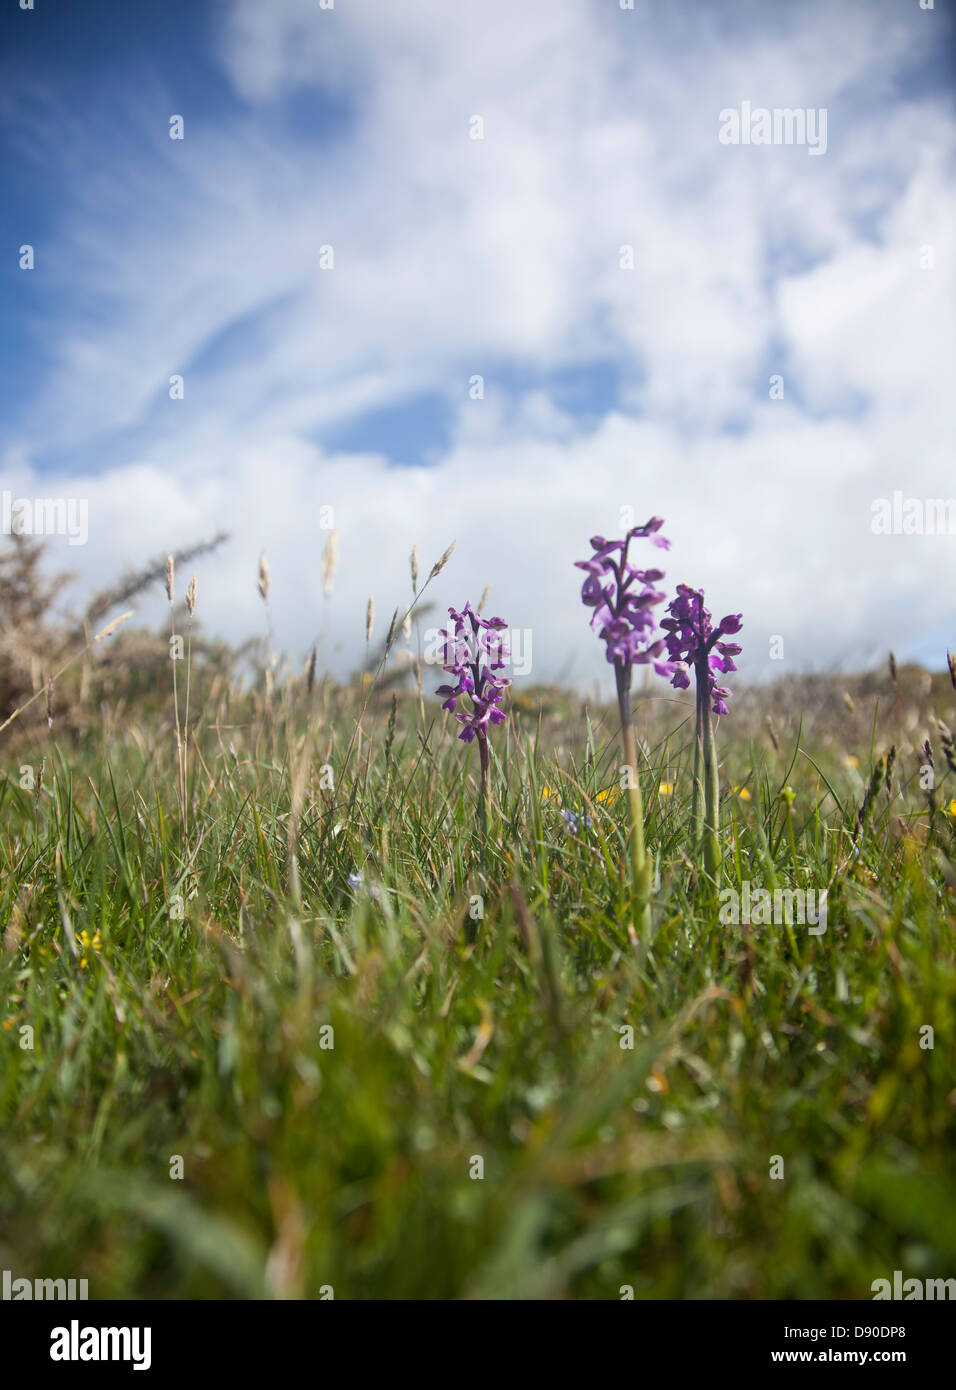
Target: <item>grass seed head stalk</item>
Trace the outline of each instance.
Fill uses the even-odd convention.
[[[187,619],[186,685],[182,743],[183,743],[183,779],[184,839],[188,831],[188,737],[191,679],[192,622],[197,598],[197,581],[194,573],[188,585],[186,597]]]
[[[670,677],[676,668],[665,656],[665,641],[658,631],[653,609],[667,596],[654,586],[665,576],[659,568],[637,568],[627,561],[633,539],[650,539],[657,548],[669,549],[669,541],[659,534],[663,520],[654,516],[644,525],[631,528],[622,540],[609,541],[600,536],[591,537],[592,558],[574,563],[586,573],[581,595],[583,604],[595,610],[590,623],[606,645],[606,659],[614,666],[625,760],[629,770],[628,791],[633,876],[639,934],[646,947],[650,940],[653,867],[645,846],[643,805],[639,782],[631,694],[633,666],[651,664],[658,673]]]
[[[165,587],[169,604],[170,616],[170,652],[172,664],[175,730],[178,783],[182,829],[185,838],[185,781],[183,751],[183,739],[180,716],[177,672],[175,602],[175,559],[171,554],[166,557]]]
[[[258,576],[258,589],[261,597],[264,603],[268,603],[268,599],[270,587],[270,571],[265,551],[260,553]]]
[[[322,555],[322,565],[323,593],[325,597],[331,596],[334,576],[338,560],[338,530],[331,530]]]
[[[358,738],[359,730],[376,683],[385,665],[388,653],[384,652],[375,671],[367,683],[363,702],[358,719],[355,723],[343,763],[340,783],[344,782],[344,773],[348,769]],[[417,593],[403,615],[402,621],[412,613],[420,602],[428,586],[443,570],[455,549],[456,541],[453,540],[432,568],[425,582]],[[413,581],[417,581],[417,557]],[[335,791],[333,791],[332,804],[335,805]],[[421,683],[419,677],[419,692],[421,700]]]
[[[265,672],[266,682],[266,701],[269,705],[272,679],[272,662],[275,643],[274,632],[269,601],[269,597],[271,582],[271,573],[264,549],[260,554],[257,579],[257,588],[264,605],[266,616],[268,635],[266,668]]]

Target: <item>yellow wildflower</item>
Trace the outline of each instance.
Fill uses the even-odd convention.
[[[87,952],[91,951],[99,952],[101,948],[101,939],[98,929],[91,938],[87,930],[82,930],[79,934],[79,939],[84,951]],[[88,960],[85,954],[80,961],[80,968],[83,969],[87,968]]]

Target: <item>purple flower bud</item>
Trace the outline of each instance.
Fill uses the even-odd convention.
[[[604,601],[604,591],[598,577],[592,573],[588,575],[582,587],[582,600],[586,605],[595,607]]]
[[[739,644],[719,641],[724,634],[734,634],[742,628],[742,615],[727,615],[714,629],[711,615],[704,605],[704,592],[682,584],[677,586],[677,595],[667,608],[668,616],[661,621],[661,628],[665,631],[668,653],[672,661],[695,669],[700,680],[702,671],[706,671],[707,691],[715,714],[727,714],[726,698],[732,693],[726,688],[717,685],[715,672],[728,673],[737,669],[733,659],[742,649]],[[686,670],[675,671],[671,681],[674,688],[685,689],[690,685]]]

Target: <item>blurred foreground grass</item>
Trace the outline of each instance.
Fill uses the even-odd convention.
[[[498,741],[486,846],[475,835],[476,759],[432,704],[376,698],[362,716],[360,693],[319,684],[258,697],[194,689],[184,824],[169,706],[113,713],[81,738],[30,728],[4,744],[0,839],[0,1265],[19,1275],[88,1277],[91,1297],[319,1297],[330,1285],[336,1298],[618,1298],[623,1284],[647,1298],[868,1298],[876,1277],[950,1277],[956,1270],[953,790],[937,744],[933,817],[919,778],[927,708],[952,719],[950,684],[918,674],[918,696],[875,680],[844,699],[840,683],[822,681],[816,693],[746,692],[720,728],[726,884],[829,890],[827,928],[722,925],[717,892],[688,859],[690,706],[671,699],[638,704],[650,845],[660,859],[651,950],[633,944],[614,721],[571,695],[522,696]],[[853,845],[858,810],[874,764],[894,741],[898,754]],[[21,770],[44,763],[39,795]]]

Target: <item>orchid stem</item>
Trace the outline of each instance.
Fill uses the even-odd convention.
[[[702,755],[704,778],[704,833],[703,838],[704,866],[707,873],[719,880],[722,860],[719,836],[719,779],[713,721],[708,704],[708,669],[706,653],[697,667],[698,710],[702,728]]]
[[[706,687],[698,679],[696,694],[696,709],[694,766],[692,796],[692,842],[695,855],[700,852],[703,838],[703,811],[704,791],[702,779],[704,724],[707,718]]]
[[[490,758],[487,740],[479,735],[477,740],[479,745],[480,763],[479,819],[480,833],[480,845],[482,872],[486,870],[487,810],[487,800]]]
[[[622,662],[615,662],[619,708],[626,765],[631,769],[628,781],[628,798],[631,832],[632,869],[636,900],[637,931],[645,949],[650,945],[651,931],[652,865],[645,848],[643,805],[639,782],[630,685],[630,669]]]

